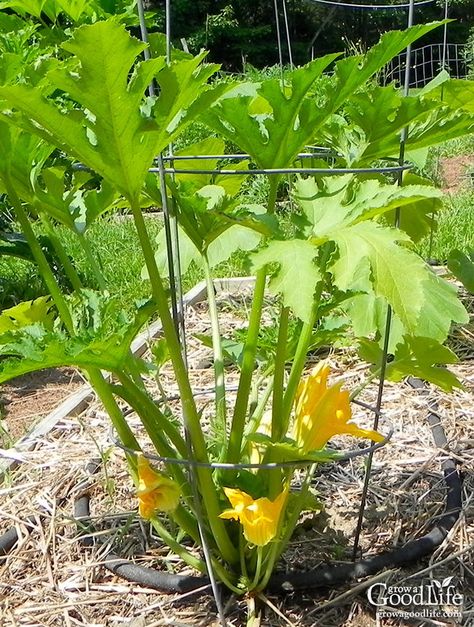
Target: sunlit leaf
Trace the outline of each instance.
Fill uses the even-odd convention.
[[[254,85],[246,83],[231,90],[203,115],[203,119],[207,124],[232,141],[251,156],[254,161],[262,168],[288,167],[297,155],[311,139],[318,124],[325,115],[308,96],[314,83],[324,70],[338,55],[332,54],[316,60],[287,74],[285,78],[286,83],[283,87],[278,79],[270,79]],[[260,108],[255,108],[255,102],[260,103]]]
[[[267,247],[252,255],[252,263],[256,270],[269,264],[277,264],[278,268],[271,277],[269,284],[269,290],[274,294],[282,294],[285,305],[291,307],[296,316],[305,322],[310,321],[313,304],[313,296],[318,283],[322,278],[315,261],[319,249],[309,242],[302,240],[289,240],[287,241],[271,241]]]
[[[54,315],[52,311],[52,303],[50,297],[40,297],[34,300],[22,302],[11,308],[3,310],[0,314],[0,335],[9,331],[13,331],[38,323],[43,324],[45,328],[51,328],[54,319]]]
[[[137,59],[146,45],[131,37],[116,21],[103,21],[76,29],[72,38],[62,46],[74,56],[59,68],[51,70],[48,76],[52,86],[67,93],[82,108],[72,111],[63,109],[26,84],[0,88],[0,97],[33,121],[32,129],[103,176],[109,183],[129,198],[137,198],[153,158],[189,124],[199,112],[210,104],[216,96],[206,86],[207,80],[217,67],[201,65],[204,54],[188,61],[177,62],[167,68],[164,57],[137,63]],[[160,95],[156,100],[145,102],[145,91],[154,76],[161,89]]]
[[[458,362],[456,355],[448,348],[433,339],[424,337],[407,337],[404,342],[396,347],[395,353],[386,368],[386,376],[390,381],[398,382],[410,375],[415,376],[432,383],[449,393],[455,388],[462,388],[462,384],[453,373],[442,366],[446,364],[453,364]],[[383,352],[376,342],[368,340],[361,340],[359,351],[361,358],[375,365],[373,369],[380,369]]]
[[[111,372],[119,372],[126,369],[131,360],[136,360],[135,367],[142,369],[142,361],[130,355],[130,345],[138,332],[156,309],[155,304],[149,303],[137,310],[133,319],[129,319],[125,314],[116,308],[116,303],[106,294],[99,294],[85,289],[82,293],[71,296],[74,326],[76,334],[71,336],[61,329],[50,330],[44,324],[39,322],[8,331],[0,335],[0,355],[10,358],[0,360],[0,383],[21,375],[51,367],[72,366],[87,369],[93,366]]]
[[[411,210],[414,204],[429,199],[439,199],[443,196],[440,191],[427,185],[408,184],[403,186],[383,184],[378,179],[374,178],[359,180],[350,174],[341,176],[323,177],[317,184],[314,178],[298,178],[295,185],[295,198],[302,208],[311,226],[311,234],[318,239],[323,238],[334,230],[387,213],[394,209],[409,205]],[[419,183],[421,179],[410,179],[408,183],[415,180]]]
[[[469,255],[457,249],[455,249],[450,252],[447,262],[448,268],[453,274],[464,286],[471,294],[474,294],[474,248]]]

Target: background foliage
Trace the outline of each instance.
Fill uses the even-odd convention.
[[[251,2],[244,0],[173,0],[171,4],[172,10],[172,32],[177,44],[182,37],[186,38],[191,51],[197,53],[202,46],[210,50],[212,60],[224,64],[225,70],[242,70],[243,60],[259,68],[278,63],[278,57],[274,5],[271,0],[255,0]],[[310,0],[287,0],[288,16],[294,61],[298,64],[307,62],[311,56],[311,50],[314,45],[314,56],[341,50],[349,43],[364,49],[374,44],[383,32],[394,29],[403,29],[407,23],[407,9],[387,10],[364,10],[320,5]],[[474,19],[474,0],[450,0],[449,17],[456,21],[449,25],[449,41],[453,43],[465,43]],[[444,2],[439,0],[431,5],[423,5],[416,10],[414,22],[427,22],[444,17]],[[164,0],[152,0],[147,3],[149,8],[157,13],[156,22],[159,29],[164,27]],[[417,42],[417,46],[442,41],[442,29]],[[283,16],[279,15],[283,35]],[[289,60],[285,48],[285,61]]]

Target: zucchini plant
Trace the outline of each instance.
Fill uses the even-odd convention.
[[[449,390],[461,383],[435,361],[451,363],[456,357],[443,345],[452,322],[465,322],[468,316],[453,287],[435,275],[413,249],[411,236],[422,228],[424,216],[440,207],[440,193],[421,178],[407,175],[403,181],[365,170],[370,166],[394,163],[403,129],[407,129],[406,153],[473,131],[473,115],[431,94],[403,98],[395,87],[377,87],[372,79],[391,58],[438,24],[418,25],[404,32],[387,33],[366,55],[343,58],[331,54],[285,74],[284,80],[211,82],[217,66],[205,63],[205,53],[167,63],[164,57],[142,60],[145,45],[130,35],[117,19],[79,26],[61,46],[61,56],[38,81],[10,77],[0,88],[0,179],[50,296],[1,313],[0,330],[0,382],[44,367],[78,366],[92,383],[124,448],[136,490],[139,512],[184,562],[205,573],[205,560],[190,550],[184,535],[199,545],[202,539],[196,521],[202,512],[212,565],[218,579],[238,595],[264,589],[296,526],[301,510],[319,506],[308,489],[318,463],[339,458],[326,444],[340,432],[380,443],[382,434],[360,428],[352,420],[349,391],[330,381],[330,367],[323,361],[308,375],[304,374],[307,352],[320,330],[329,340],[342,332],[326,322],[336,313],[346,320],[342,330],[361,340],[361,355],[373,361],[376,374],[387,306],[394,311],[394,331],[391,348],[397,357],[394,378],[412,372]],[[190,172],[167,179],[165,192],[174,202],[184,256],[201,264],[206,275],[215,370],[215,407],[210,428],[205,426],[191,385],[167,297],[163,237],[156,243],[149,235],[141,208],[152,199],[159,204],[163,198],[148,174],[156,156],[197,121],[217,136],[185,150],[209,156],[198,165],[213,171],[226,139],[249,156],[235,176]],[[67,294],[58,283],[32,225],[34,219],[68,226],[80,240],[92,222],[118,200],[130,208],[142,251],[150,298],[131,313],[117,311],[103,276],[101,293],[84,288],[66,251],[56,242],[57,254],[74,290]],[[235,403],[229,403],[218,314],[212,280],[214,265],[238,248],[246,252],[256,278],[246,337],[241,351],[239,384]],[[181,403],[181,419],[154,402],[141,377],[155,367],[158,377],[162,350],[151,351],[155,364],[130,354],[132,340],[152,316],[159,316]],[[353,169],[339,176],[325,163],[315,176],[303,173],[291,180],[292,229],[282,229],[275,209],[280,169],[292,168],[308,144],[332,148],[337,165]],[[263,373],[254,370],[266,288],[276,296],[279,309],[278,332],[272,360]],[[253,204],[241,189],[253,168],[268,171],[269,191],[266,206]],[[136,411],[150,440],[141,442],[125,418],[124,405]],[[301,492],[292,492],[293,462],[309,467]],[[73,177],[59,169],[51,159],[59,153],[81,168]],[[259,403],[249,402],[256,375],[266,380]],[[169,460],[194,460],[195,486],[181,465]],[[151,449],[168,461],[153,465],[145,452]],[[403,215],[397,227],[391,222],[394,211]],[[158,87],[152,97],[146,91],[151,81]]]

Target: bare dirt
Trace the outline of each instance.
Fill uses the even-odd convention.
[[[61,369],[50,369],[22,376],[2,385],[0,389],[0,425],[3,431],[0,435],[0,444],[5,447],[14,442],[24,435],[40,420],[53,410],[64,400],[81,386],[85,380],[73,369],[65,368]]]
[[[443,191],[452,195],[466,190],[473,187],[473,178],[471,178],[470,173],[474,173],[474,155],[457,155],[459,156],[448,157],[440,159],[439,166],[439,172]]]

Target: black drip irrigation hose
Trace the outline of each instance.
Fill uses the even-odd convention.
[[[275,573],[270,580],[268,587],[270,591],[281,594],[348,583],[353,580],[377,574],[383,570],[412,563],[433,552],[443,541],[459,517],[462,507],[461,480],[454,461],[448,457],[441,464],[447,493],[444,513],[437,520],[430,532],[392,551],[379,554],[353,563],[325,564],[306,572]],[[120,577],[137,584],[168,593],[209,592],[210,580],[205,576],[176,575],[137,565],[110,551],[103,563],[105,568]],[[83,546],[90,546],[94,543],[90,521],[90,495],[86,492],[75,500],[74,512]],[[445,433],[436,410],[436,404],[432,403],[427,417],[436,447],[445,450],[448,444]],[[15,545],[18,540],[16,528],[12,528],[0,537],[0,556],[5,556]],[[407,381],[411,387],[423,393],[427,392],[424,382],[411,376]],[[87,470],[91,475],[100,467],[96,460],[89,464]]]
[[[14,547],[17,543],[19,539],[17,528],[14,526],[7,530],[4,534],[0,536],[0,558],[6,556]],[[29,528],[33,530],[34,523],[37,522],[37,518],[32,516],[21,522]]]

